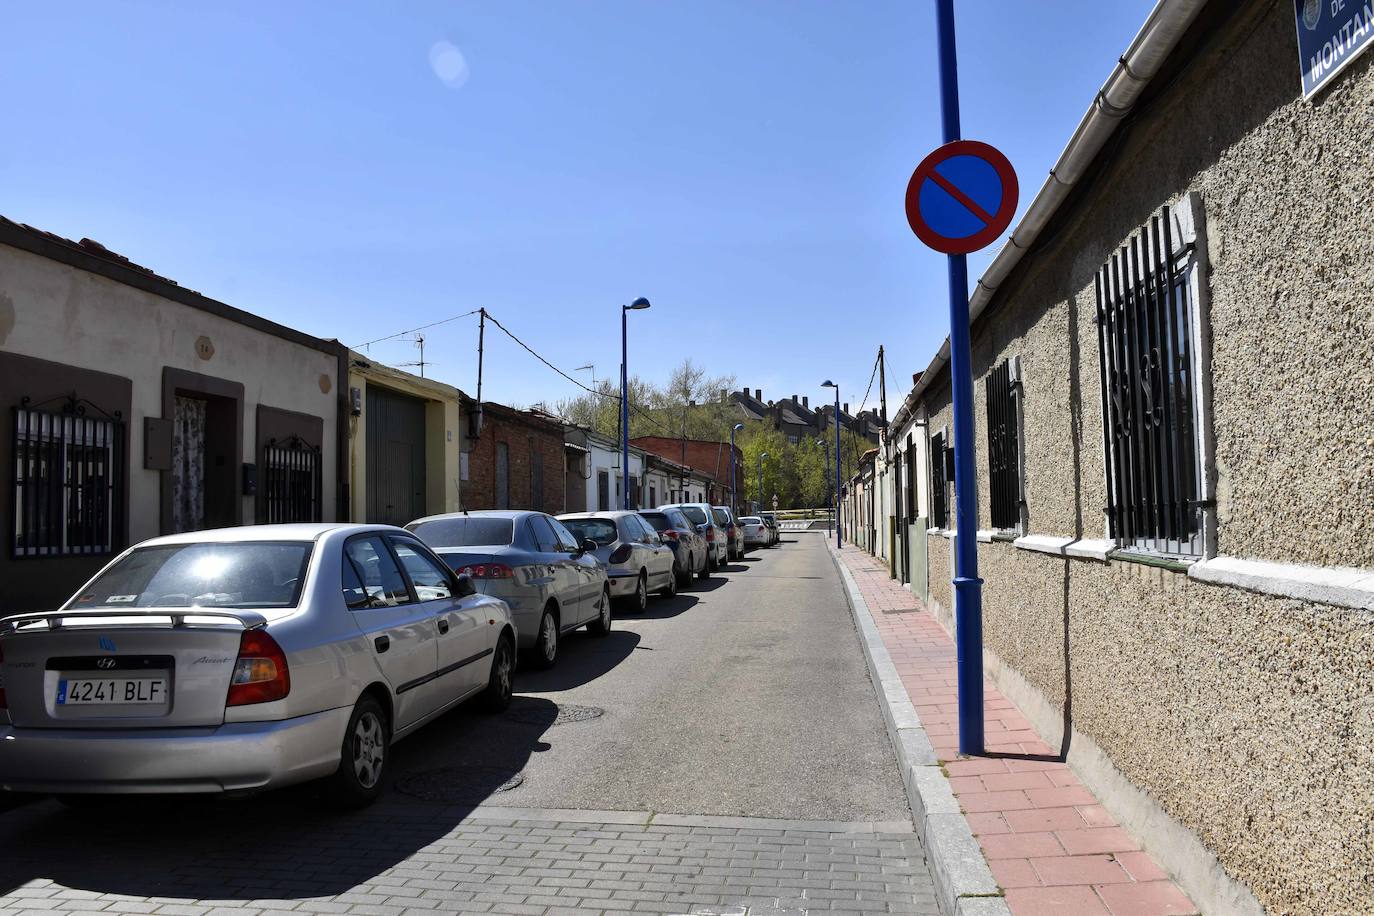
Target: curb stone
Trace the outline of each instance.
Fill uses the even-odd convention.
[[[937,903],[944,916],[1010,916],[1009,909],[934,752],[931,743],[882,640],[853,576],[828,543],[826,548],[844,584],[844,592],[860,636],[870,674],[875,683],[887,729],[895,751],[915,823],[934,880]]]

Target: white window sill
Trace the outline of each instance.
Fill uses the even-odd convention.
[[[1043,535],[1025,535],[1012,542],[1017,547],[1022,549],[1062,556],[1066,555],[1066,548],[1076,540],[1071,537],[1058,537]]]
[[[1110,552],[1116,548],[1115,542],[1107,539],[1082,539],[1071,543],[1065,547],[1065,551],[1068,556],[1106,561]]]
[[[1203,582],[1237,587],[1262,593],[1359,609],[1374,610],[1374,571],[1352,568],[1283,564],[1230,557],[1219,557],[1194,563],[1188,570],[1188,576]]]

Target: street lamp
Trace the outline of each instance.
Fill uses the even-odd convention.
[[[621,422],[622,434],[622,467],[623,489],[623,509],[631,509],[629,461],[628,373],[627,362],[627,319],[628,311],[646,309],[650,308],[650,303],[645,297],[638,297],[631,304],[622,306]]]
[[[830,380],[823,382],[821,387],[830,387],[835,389],[834,419],[835,423],[835,468],[836,474],[835,485],[835,512],[836,524],[835,529],[837,550],[842,546],[842,541],[840,529],[840,507],[839,503],[841,484],[841,465],[840,408],[840,390],[838,385]]]
[[[758,486],[758,507],[757,511],[762,511],[763,501],[762,472],[763,459],[768,457],[770,453],[764,452],[759,455],[758,462],[757,484]]]
[[[730,435],[730,474],[731,508],[732,513],[738,512],[738,502],[737,498],[735,477],[736,471],[735,466],[736,462],[735,455],[735,433],[743,429],[745,424],[737,423],[732,427]]]

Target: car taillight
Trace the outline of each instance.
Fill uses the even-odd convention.
[[[290,678],[286,656],[276,641],[264,630],[248,630],[243,633],[226,701],[226,706],[248,705],[282,699],[288,695],[290,688]]]
[[[458,570],[459,575],[466,574],[475,579],[510,579],[514,577],[513,569],[508,565],[496,563],[466,566]]]
[[[705,533],[706,539],[708,543],[713,543],[715,539],[715,528],[707,528]]]
[[[675,541],[679,541],[679,533],[675,530],[670,529],[660,532],[661,539]]]
[[[623,543],[613,551],[608,558],[608,563],[614,564],[623,563],[629,560],[632,554],[632,550],[630,544]]]

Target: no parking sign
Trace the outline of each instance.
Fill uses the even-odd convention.
[[[908,222],[919,239],[930,248],[949,255],[967,254],[994,242],[1010,224],[1017,208],[1019,189],[1014,169],[1002,153],[988,144],[970,140],[959,140],[941,146],[925,158],[916,169],[907,188],[905,206]]]

